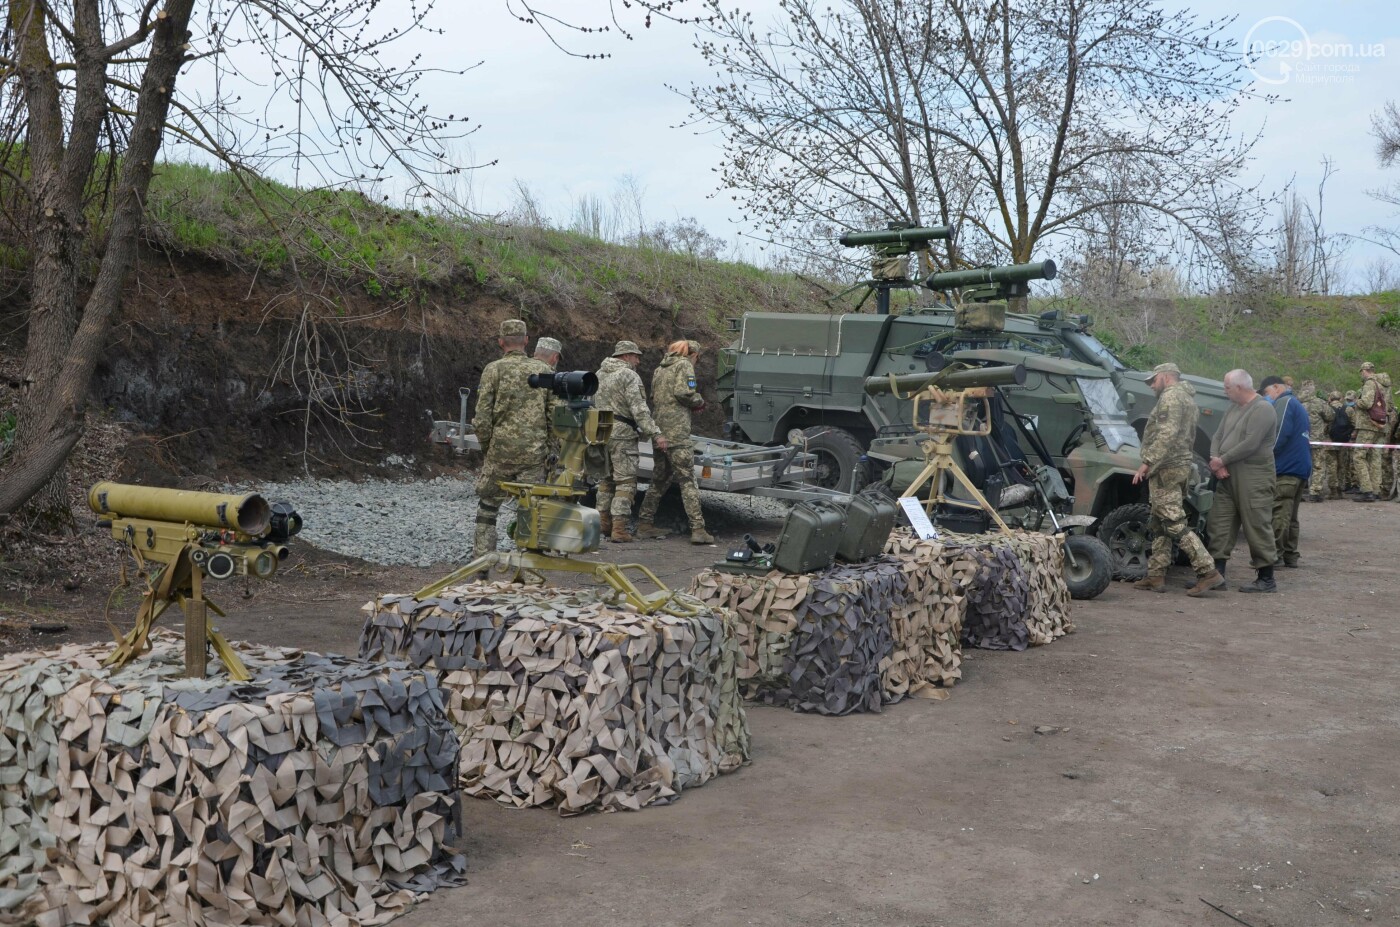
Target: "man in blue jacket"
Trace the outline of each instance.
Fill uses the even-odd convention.
[[[1274,445],[1276,483],[1272,524],[1279,560],[1284,567],[1297,568],[1299,560],[1299,533],[1298,510],[1312,471],[1309,415],[1301,402],[1294,396],[1291,388],[1278,376],[1268,376],[1261,385],[1261,392],[1274,407],[1279,427]]]

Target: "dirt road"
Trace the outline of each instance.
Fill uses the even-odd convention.
[[[751,707],[753,765],[690,792],[670,808],[562,819],[550,811],[515,811],[481,800],[466,804],[470,885],[436,894],[396,925],[502,925],[1222,925],[1234,923],[1198,900],[1211,901],[1255,927],[1400,920],[1400,697],[1400,584],[1393,552],[1400,535],[1400,505],[1332,503],[1304,506],[1304,568],[1279,571],[1279,596],[1216,593],[1204,602],[1186,598],[1175,581],[1170,595],[1145,594],[1117,584],[1094,603],[1076,603],[1077,634],[1026,653],[972,652],[951,700],[893,705],[882,714],[833,719]],[[306,572],[245,603],[225,602],[235,615],[222,626],[231,637],[353,652],[362,603],[375,591],[408,591],[432,571],[375,571],[314,556]],[[670,539],[630,548],[635,558],[685,573],[718,555]],[[100,600],[84,600],[97,610],[84,634],[100,629]]]

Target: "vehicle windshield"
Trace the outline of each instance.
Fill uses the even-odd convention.
[[[1113,382],[1106,378],[1090,378],[1080,377],[1075,379],[1090,408],[1094,423],[1105,439],[1110,449],[1115,453],[1125,446],[1135,447],[1140,446],[1138,435],[1127,419],[1125,411]]]
[[[1130,369],[1111,352],[1104,344],[1091,334],[1079,332],[1066,332],[1065,338],[1080,351],[1087,362],[1102,366],[1107,362],[1109,369],[1125,370]]]

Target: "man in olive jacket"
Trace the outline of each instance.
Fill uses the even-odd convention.
[[[1179,367],[1174,362],[1156,365],[1148,385],[1159,396],[1145,428],[1141,450],[1142,465],[1134,476],[1133,483],[1148,481],[1150,514],[1148,526],[1153,538],[1147,577],[1133,585],[1136,589],[1165,592],[1165,573],[1171,561],[1173,541],[1186,554],[1199,579],[1187,592],[1193,597],[1226,584],[1200,539],[1187,525],[1184,498],[1191,474],[1192,458],[1191,450],[1199,412],[1191,384],[1182,381]]]
[[[1242,528],[1250,550],[1251,564],[1258,572],[1254,582],[1240,587],[1241,592],[1277,592],[1274,571],[1276,549],[1272,520],[1276,478],[1273,448],[1278,429],[1277,417],[1271,404],[1254,389],[1252,377],[1241,368],[1228,372],[1224,379],[1225,393],[1232,403],[1212,439],[1210,467],[1218,482],[1207,522],[1210,548],[1217,570],[1224,576],[1228,560]]]

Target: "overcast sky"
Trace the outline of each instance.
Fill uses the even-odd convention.
[[[474,0],[470,14],[439,11],[438,21],[449,33],[427,51],[460,63],[481,59],[482,66],[441,86],[455,111],[468,113],[481,125],[469,143],[478,160],[499,162],[473,174],[475,202],[483,210],[509,208],[516,178],[528,183],[556,218],[567,217],[572,201],[586,193],[610,197],[622,175],[633,175],[643,184],[648,215],[653,221],[693,216],[714,233],[734,240],[741,216],[729,193],[714,189],[720,154],[717,136],[682,127],[690,113],[684,97],[666,87],[685,88],[708,77],[689,29],[663,21],[627,43],[612,35],[571,38],[577,49],[612,52],[606,61],[574,59],[556,51],[539,31],[510,17],[504,0]],[[1323,156],[1331,156],[1339,170],[1329,184],[1325,218],[1333,231],[1360,233],[1366,225],[1389,221],[1388,210],[1365,195],[1367,190],[1400,178],[1400,167],[1385,175],[1377,166],[1368,130],[1371,116],[1387,98],[1400,98],[1400,5],[1391,0],[1191,0],[1185,5],[1206,17],[1238,16],[1230,31],[1238,40],[1292,41],[1303,31],[1321,51],[1311,61],[1277,54],[1260,65],[1259,74],[1284,99],[1271,106],[1248,102],[1238,125],[1243,132],[1264,128],[1255,170],[1270,188],[1294,179],[1311,196],[1315,191]],[[603,9],[602,1],[553,0],[555,10]],[[1356,246],[1351,253],[1356,278],[1378,249]],[[772,18],[776,2],[747,2],[759,24]],[[1380,57],[1343,54],[1344,43],[1384,52]]]

